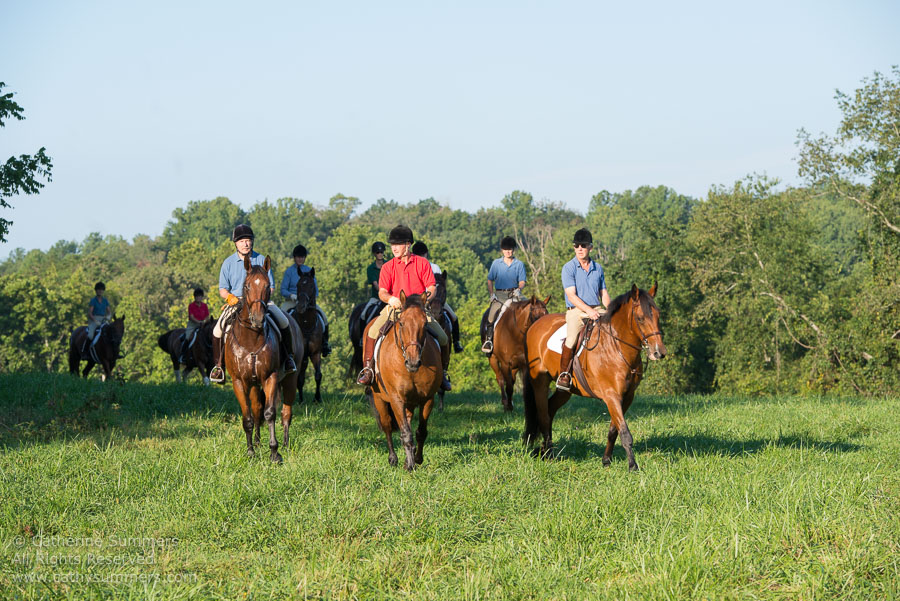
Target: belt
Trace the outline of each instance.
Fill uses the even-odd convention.
[[[496,291],[511,291],[519,289],[517,288],[509,288],[505,289],[496,289]]]

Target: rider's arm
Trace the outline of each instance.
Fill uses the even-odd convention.
[[[219,290],[219,294],[222,299],[226,299],[231,295],[230,291],[226,288],[220,288]]]
[[[519,291],[523,289],[526,283],[526,274],[524,264],[520,261],[517,267],[518,275],[518,285]]]
[[[426,288],[426,298],[431,298],[435,294],[436,286],[437,285],[433,285]]]
[[[606,288],[601,289],[601,300],[602,302],[604,307],[608,308],[611,302],[611,300],[608,292]]]
[[[564,289],[567,298],[574,306],[587,314],[590,319],[597,319],[599,313],[589,305],[587,304],[577,296],[575,285]]]
[[[289,298],[292,292],[291,290],[292,280],[290,276],[290,271],[293,269],[296,274],[296,269],[292,266],[285,271],[282,281],[280,290],[282,298]]]

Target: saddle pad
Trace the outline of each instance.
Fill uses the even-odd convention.
[[[547,341],[547,349],[562,355],[562,348],[566,338],[566,326],[564,322],[563,325],[552,334]],[[577,349],[575,356],[579,356],[584,348],[584,344],[581,344]]]

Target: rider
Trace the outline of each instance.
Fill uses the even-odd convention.
[[[179,363],[185,364],[185,356],[189,346],[192,336],[205,322],[210,317],[210,312],[207,304],[202,301],[205,295],[203,288],[195,288],[193,292],[194,301],[188,305],[188,322],[185,330],[179,355]]]
[[[399,224],[389,232],[389,237],[393,258],[384,264],[379,277],[379,298],[387,305],[369,326],[368,335],[364,337],[364,367],[358,377],[358,383],[366,386],[371,385],[374,379],[374,346],[380,331],[394,310],[399,311],[402,307],[399,297],[401,291],[409,295],[426,292],[430,295],[434,294],[436,284],[431,266],[427,260],[410,252],[410,247],[413,242],[413,234],[410,228]],[[437,338],[441,349],[443,372],[442,389],[448,392],[451,388],[448,371],[450,357],[449,342],[443,328],[435,322],[431,316],[427,314],[426,329]]]
[[[576,343],[579,334],[585,326],[584,318],[596,321],[606,310],[602,307],[608,307],[611,301],[606,286],[603,268],[588,257],[592,246],[592,235],[587,229],[583,228],[575,232],[573,242],[575,258],[563,265],[561,276],[566,298],[566,337],[560,360],[560,371],[556,384],[557,388],[568,391],[571,385],[571,376],[570,371]]]
[[[111,313],[109,301],[104,297],[105,289],[105,284],[101,281],[94,284],[95,296],[90,299],[88,309],[87,318],[88,316],[87,335],[83,350],[87,349],[92,343],[96,329],[109,319]]]
[[[481,350],[489,356],[493,350],[493,332],[495,322],[500,311],[504,304],[521,298],[521,290],[526,284],[526,272],[524,264],[520,260],[513,258],[517,245],[515,239],[510,236],[505,236],[500,243],[502,257],[495,259],[491,265],[487,278],[487,285],[490,298],[485,340]]]
[[[243,288],[246,272],[243,259],[249,257],[251,266],[263,266],[266,257],[253,250],[254,236],[252,229],[248,225],[240,224],[234,228],[232,237],[236,250],[234,254],[225,259],[220,270],[219,281],[219,295],[227,302],[213,331],[213,352],[215,365],[210,373],[210,380],[219,383],[224,382],[222,338],[223,333],[230,329],[231,323],[237,314]],[[270,298],[267,305],[267,310],[277,324],[281,332],[281,342],[285,373],[292,373],[296,371],[292,350],[293,346],[291,331],[287,317]],[[274,279],[270,268],[268,275],[271,290],[274,290]]]
[[[385,263],[384,254],[386,248],[384,242],[377,241],[371,245],[371,252],[376,259],[367,268],[366,272],[367,276],[367,286],[370,286],[370,295],[375,298],[379,298],[379,277],[382,266]]]
[[[304,264],[309,253],[303,244],[298,244],[293,250],[294,264],[289,266],[285,271],[281,285],[281,295],[288,300],[282,303],[280,307],[282,311],[286,313],[297,306],[297,288],[301,273],[311,273],[312,268]],[[314,296],[310,301],[310,306],[316,308],[324,323],[324,329],[322,347],[322,356],[328,356],[331,351],[329,343],[329,325],[324,311],[316,307],[316,300],[319,292],[315,276],[313,276],[314,290]]]
[[[444,310],[450,320],[451,325],[452,339],[454,347],[454,351],[457,353],[463,352],[463,348],[459,341],[460,334],[458,318],[446,300],[443,304]],[[441,268],[435,263],[430,261],[430,255],[426,244],[421,241],[417,241],[411,248],[412,253],[428,259],[434,274],[436,275],[442,273]]]

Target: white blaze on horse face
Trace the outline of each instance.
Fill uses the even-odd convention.
[[[257,285],[258,285],[262,284],[262,280],[259,278],[257,278],[254,283]]]

